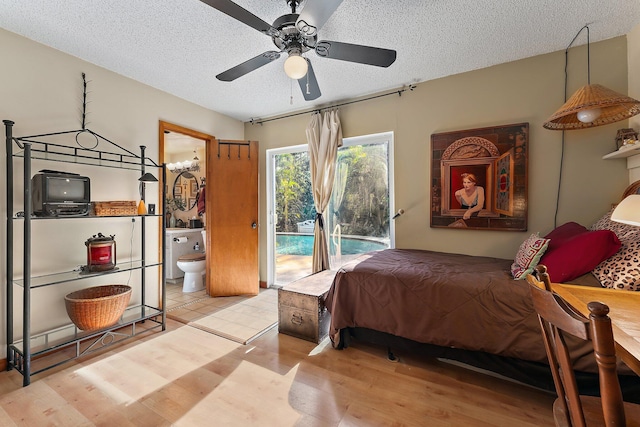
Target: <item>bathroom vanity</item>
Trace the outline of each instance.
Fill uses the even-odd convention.
[[[197,252],[203,252],[205,248],[202,236],[202,228],[196,228],[192,229],[186,228],[167,228],[165,237],[166,255],[167,259],[165,265],[167,281],[177,280],[184,277],[184,273],[177,265],[177,261],[180,256]],[[198,249],[194,249],[197,243]]]

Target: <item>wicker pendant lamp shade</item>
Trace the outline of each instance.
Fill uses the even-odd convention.
[[[573,130],[590,128],[598,126],[605,125],[627,119],[640,113],[640,101],[616,92],[598,84],[591,84],[590,73],[590,35],[589,26],[585,25],[578,32],[565,51],[565,104],[559,109],[544,123],[543,127],[552,130]],[[568,55],[569,49],[583,30],[586,30],[587,40],[587,70],[588,76],[587,85],[582,87],[566,101]]]
[[[599,84],[589,84],[581,88],[573,94],[571,98],[544,123],[542,127],[553,130],[572,130],[589,128],[608,124],[627,119],[640,113],[640,101],[618,93]],[[600,116],[591,122],[583,122],[578,119],[578,113],[581,111],[600,109]]]

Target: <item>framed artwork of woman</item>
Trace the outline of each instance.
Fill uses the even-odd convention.
[[[435,134],[431,136],[432,151],[431,194],[431,227],[442,227],[523,231],[527,229],[527,165],[528,123]]]

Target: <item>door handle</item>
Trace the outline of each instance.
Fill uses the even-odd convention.
[[[256,229],[257,227],[257,223],[255,222],[254,221],[251,225],[252,229]]]

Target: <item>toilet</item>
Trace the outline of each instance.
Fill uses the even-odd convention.
[[[178,268],[184,272],[183,287],[182,292],[186,293],[199,291],[204,289],[204,279],[206,267],[206,255],[204,251],[182,255],[178,258],[177,263]],[[206,232],[202,230],[203,242],[206,242]]]

